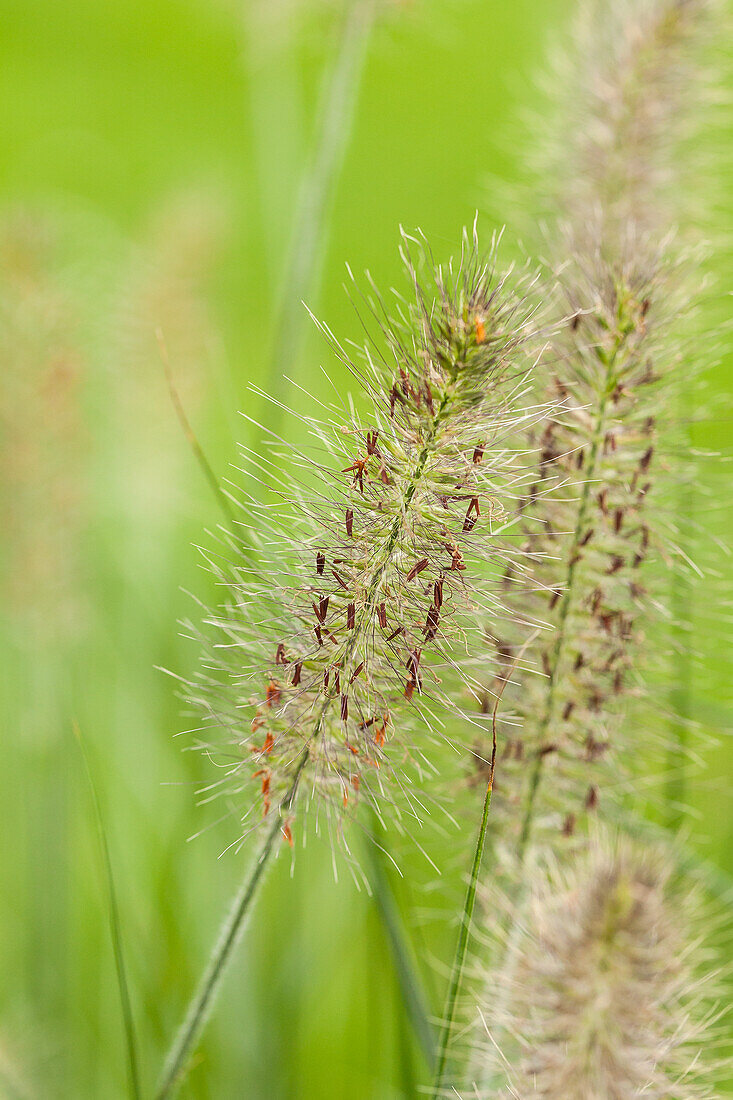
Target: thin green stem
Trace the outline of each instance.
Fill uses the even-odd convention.
[[[461,918],[461,922],[444,1015],[436,1071],[433,1084],[433,1099],[439,1097],[446,1074],[449,1048],[458,998],[460,994],[480,872],[485,844],[495,772],[497,752],[497,712],[504,691],[527,646],[533,641],[532,636],[515,657],[503,680],[495,698],[492,716],[492,749],[487,783],[482,813],[472,867]]]
[[[464,904],[461,917],[461,922],[442,1025],[432,1096],[436,1098],[440,1096],[446,1074],[449,1047],[458,999],[461,988],[477,890],[480,874],[488,822],[493,784],[493,762],[490,777],[487,784],[479,830]]]
[[[310,749],[307,745],[300,757],[292,783],[263,839],[257,859],[245,878],[235,898],[230,911],[223,924],[198,988],[190,1003],[183,1022],[166,1059],[160,1084],[156,1094],[157,1100],[163,1100],[175,1094],[183,1079],[193,1046],[204,1025],[218,993],[228,964],[241,935],[246,917],[255,898],[282,826],[282,816],[291,806],[296,796],[301,776],[309,757]]]

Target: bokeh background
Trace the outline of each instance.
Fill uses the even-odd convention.
[[[2,752],[0,762],[0,1097],[111,1097],[125,1096],[124,1046],[92,803],[73,723],[81,728],[102,805],[116,878],[147,1093],[249,852],[225,851],[238,832],[225,804],[197,805],[211,765],[188,747],[175,686],[157,667],[190,674],[198,655],[176,624],[194,611],[187,589],[210,601],[216,594],[195,548],[222,519],[175,415],[154,331],[162,329],[177,390],[217,477],[236,479],[237,443],[252,445],[258,432],[238,411],[260,420],[272,414],[250,387],[281,388],[282,368],[318,398],[347,381],[285,279],[303,184],[318,143],[322,90],[344,44],[344,7],[333,0],[0,0],[0,447]],[[523,114],[544,109],[537,78],[549,42],[568,33],[574,1],[396,0],[382,4],[352,52],[330,150],[334,179],[294,244],[307,250],[314,226],[317,252],[305,298],[341,337],[359,339],[359,326],[342,286],[345,260],[387,287],[398,278],[398,225],[423,228],[438,259],[456,252],[461,229],[480,209],[484,239],[508,217],[502,210],[531,153]],[[336,885],[326,846],[315,842],[276,862],[183,1094],[199,1098],[358,1098],[412,1096],[425,1071],[407,1023],[375,903],[346,876]],[[711,538],[730,536],[729,414],[733,366],[723,354],[712,359],[709,380],[718,410],[699,427],[680,427],[680,447],[692,440],[724,456],[700,461],[695,519],[712,571],[684,600],[693,615],[684,688],[688,713],[705,733],[687,827],[700,854],[722,872],[733,873],[733,833],[729,801],[731,684],[718,582],[728,562]],[[433,1011],[439,1012],[469,844],[448,835],[440,880],[416,851],[406,850],[394,886]],[[731,188],[722,181],[706,213],[706,232],[722,243],[730,230]],[[703,307],[707,327],[725,320],[726,297],[715,291]],[[721,245],[710,265],[725,282],[730,251]],[[456,798],[473,797],[456,766]],[[505,254],[521,253],[509,224]]]

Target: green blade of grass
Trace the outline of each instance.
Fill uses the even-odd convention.
[[[108,840],[100,803],[89,759],[79,726],[75,721],[73,727],[82,756],[91,795],[107,894],[109,924],[114,956],[125,1038],[130,1096],[135,1100],[142,1099],[136,1037],[124,953],[121,923]]]
[[[425,994],[405,937],[399,910],[389,877],[384,850],[373,838],[378,825],[376,815],[372,810],[372,835],[367,837],[365,845],[369,864],[368,878],[391,955],[394,970],[404,1006],[413,1031],[428,1065],[432,1069],[435,1063],[436,1047],[434,1030],[430,1021]]]

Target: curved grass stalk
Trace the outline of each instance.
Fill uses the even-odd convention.
[[[477,891],[480,877],[492,796],[497,750],[497,711],[505,687],[524,652],[534,639],[534,635],[528,639],[511,664],[496,695],[492,715],[492,750],[489,765],[489,771],[476,845],[462,914],[459,934],[446,1003],[432,1094],[434,1100],[440,1096],[447,1070],[449,1049],[458,1000],[460,993],[469,941]]]
[[[248,872],[233,900],[232,906],[221,927],[215,946],[207,963],[198,988],[191,1001],[180,1029],[175,1038],[165,1062],[160,1084],[156,1093],[157,1100],[163,1100],[175,1094],[185,1075],[192,1050],[216,999],[229,962],[243,930],[245,920],[255,899],[277,839],[282,830],[282,815],[287,812],[296,796],[301,776],[308,760],[308,748],[303,752],[293,779],[291,789],[282,801],[279,814],[274,815],[269,830],[265,835],[254,865]]]
[[[456,952],[452,968],[442,1028],[432,1096],[437,1099],[441,1094],[448,1064],[448,1054],[458,1000],[461,988],[482,862],[489,816],[493,785],[494,757],[492,756],[489,779],[487,783],[479,828],[467,890],[462,913]]]

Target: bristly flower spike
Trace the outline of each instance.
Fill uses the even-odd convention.
[[[423,791],[407,791],[410,767],[419,778],[432,736],[423,697],[438,697],[438,670],[458,663],[450,654],[450,635],[467,630],[481,595],[480,562],[492,554],[496,537],[512,517],[527,474],[523,460],[507,443],[524,419],[541,415],[524,404],[537,330],[534,307],[519,279],[496,275],[493,255],[481,259],[474,231],[456,268],[434,268],[427,283],[408,253],[412,239],[403,234],[403,253],[413,294],[394,320],[377,297],[371,308],[382,337],[368,346],[358,364],[334,341],[337,353],[363,388],[369,414],[334,412],[325,426],[300,416],[328,459],[326,464],[286,446],[309,486],[299,488],[278,476],[277,463],[255,454],[249,463],[286,506],[277,511],[251,504],[254,553],[245,557],[233,542],[225,566],[209,558],[230,598],[221,612],[207,617],[202,632],[203,672],[186,693],[210,729],[205,750],[223,766],[224,780],[211,786],[242,800],[246,830],[263,823],[259,857],[243,882],[165,1066],[158,1100],[173,1093],[215,996],[278,837],[291,847],[302,828],[301,811],[311,804],[337,826],[365,796],[380,816],[395,803],[394,789],[406,789],[411,814],[419,816]]]
[[[433,286],[424,285],[407,249],[412,240],[403,235],[403,253],[413,292],[412,304],[402,303],[398,320],[387,317],[381,300],[369,304],[383,337],[369,347],[359,364],[321,326],[368,398],[369,415],[352,415],[346,425],[308,425],[334,461],[335,473],[303,454],[299,460],[321,482],[317,494],[283,484],[279,490],[288,512],[260,536],[260,561],[236,562],[225,578],[234,597],[220,615],[210,616],[204,673],[189,695],[217,732],[208,747],[226,755],[224,789],[240,793],[255,780],[255,797],[245,798],[245,816],[281,816],[291,827],[300,788],[306,801],[349,812],[365,794],[382,810],[387,776],[411,760],[420,737],[418,701],[438,678],[435,668],[481,585],[475,562],[493,552],[495,536],[513,512],[527,471],[503,440],[522,420],[539,413],[516,408],[525,390],[535,324],[532,305],[517,286],[495,273],[493,255],[484,261],[468,238],[457,270],[433,269]]]

